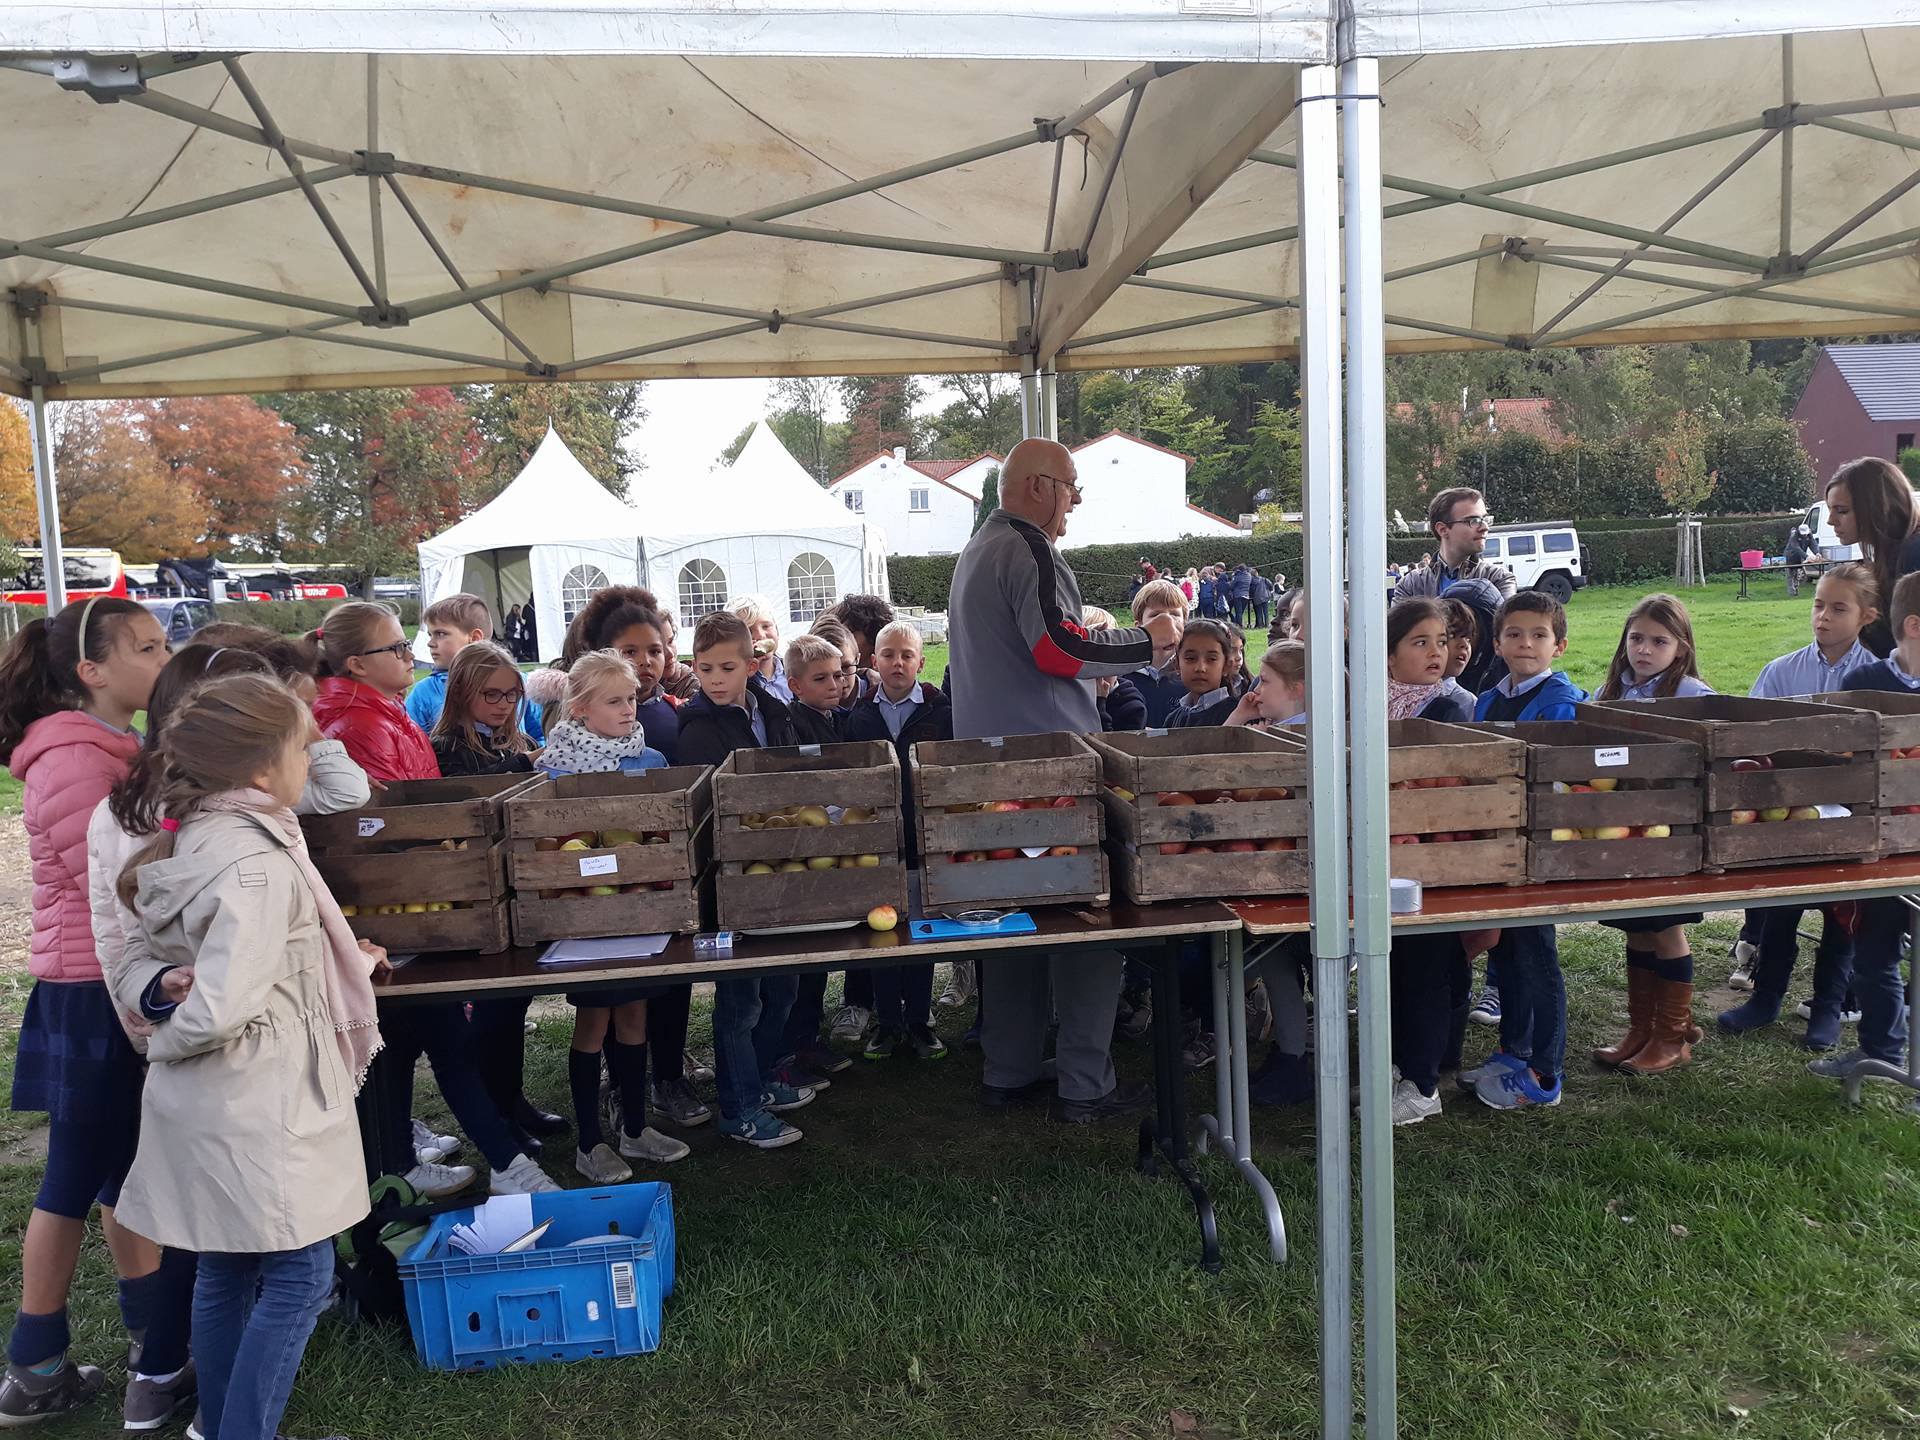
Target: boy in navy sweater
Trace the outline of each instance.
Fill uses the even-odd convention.
[[[1840,690],[1870,690],[1905,694],[1920,691],[1920,571],[1901,577],[1894,587],[1889,610],[1889,620],[1895,643],[1887,658],[1851,671],[1841,682]]]
[[[716,982],[713,1015],[720,1134],[758,1148],[775,1148],[799,1141],[803,1133],[778,1117],[804,1106],[815,1098],[815,1086],[796,1084],[777,1068],[785,1049],[785,1029],[796,994],[796,977],[789,974],[727,979]],[[752,637],[744,621],[722,610],[702,618],[693,637],[694,668],[702,691],[681,710],[680,763],[719,765],[736,749],[790,746],[796,742],[788,708],[766,686],[758,672]]]
[[[1575,704],[1590,698],[1563,673],[1551,667],[1567,647],[1567,619],[1563,605],[1542,591],[1521,591],[1502,603],[1494,618],[1495,653],[1506,663],[1508,675],[1479,696],[1474,715],[1476,721],[1538,721],[1573,720]]]
[[[1180,631],[1176,631],[1164,653],[1156,647],[1153,663],[1124,677],[1132,682],[1145,704],[1145,725],[1157,727],[1167,725],[1167,716],[1186,692],[1180,677],[1179,656]],[[1187,616],[1187,603],[1184,593],[1172,582],[1162,579],[1147,584],[1138,591],[1131,602],[1134,624],[1141,627],[1156,615],[1170,615],[1184,626]]]
[[[885,740],[895,745],[902,773],[902,817],[909,862],[915,860],[917,849],[910,776],[910,749],[918,741],[948,740],[954,737],[951,704],[938,688],[920,678],[924,660],[921,636],[911,622],[895,621],[877,634],[874,655],[879,685],[853,708],[846,723],[849,741]],[[868,1060],[887,1060],[904,1044],[920,1059],[938,1059],[946,1048],[929,1023],[934,965],[927,963],[874,969],[875,1027],[863,1053]]]

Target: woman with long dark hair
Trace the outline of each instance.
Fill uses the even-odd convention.
[[[1824,487],[1830,525],[1842,545],[1859,544],[1868,563],[1872,566],[1881,596],[1891,597],[1897,579],[1920,568],[1920,507],[1916,506],[1912,483],[1892,462],[1876,457],[1864,457],[1842,465]],[[1861,630],[1860,643],[1883,660],[1893,649],[1894,637],[1889,620],[1882,615]]]

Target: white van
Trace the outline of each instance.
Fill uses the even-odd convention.
[[[1514,572],[1521,589],[1540,589],[1565,605],[1575,590],[1587,586],[1591,560],[1572,525],[1563,524],[1500,525],[1487,535],[1484,557]]]

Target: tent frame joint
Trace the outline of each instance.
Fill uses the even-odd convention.
[[[777,335],[780,331],[784,322],[780,309],[776,308],[771,311],[767,326],[768,334]]]
[[[112,104],[125,97],[144,94],[147,88],[139,56],[128,53],[112,55],[68,55],[59,57],[52,63],[51,76],[62,89],[86,94],[98,104]]]
[[[398,166],[393,152],[358,150],[353,152],[354,170],[358,174],[370,177],[384,177],[398,175]]]
[[[406,307],[387,303],[359,307],[357,314],[361,325],[368,328],[383,329],[404,328],[410,325],[410,316]]]
[[[1812,118],[1801,115],[1804,105],[1790,102],[1764,109],[1760,116],[1763,128],[1782,131],[1812,124]]]
[[[12,303],[23,319],[36,320],[51,298],[49,292],[37,286],[20,285],[12,288],[10,295]]]

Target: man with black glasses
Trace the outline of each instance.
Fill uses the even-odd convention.
[[[1439,596],[1451,582],[1464,578],[1486,579],[1498,589],[1503,599],[1511,597],[1519,587],[1513,572],[1482,559],[1489,528],[1493,522],[1481,493],[1468,487],[1448,488],[1434,496],[1428,511],[1428,527],[1437,540],[1436,552],[1428,563],[1408,571],[1399,581],[1393,596],[1394,600]]]

